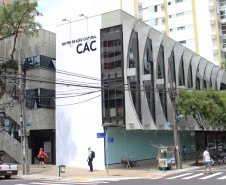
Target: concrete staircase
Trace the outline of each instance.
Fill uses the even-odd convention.
[[[0,98],[0,103],[1,105],[6,104],[10,103],[8,102],[13,102],[14,100],[14,103],[12,103],[13,106],[6,110],[5,111],[6,114],[19,125],[20,125],[20,111],[17,110],[20,110],[20,104],[15,100],[5,93],[1,99]]]
[[[19,142],[8,134],[8,133],[2,130],[0,132],[0,151],[2,151],[6,153],[16,161],[16,162],[21,163],[22,161],[22,146],[20,142]]]

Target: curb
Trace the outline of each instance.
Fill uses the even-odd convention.
[[[77,181],[81,182],[98,181],[103,181],[107,180],[114,181],[124,180],[133,179],[146,179],[170,176],[171,175],[176,174],[187,171],[195,169],[203,168],[198,166],[193,166],[195,167],[190,167],[182,169],[175,169],[170,171],[166,171],[166,172],[153,169],[141,171],[141,173],[139,174],[135,172],[137,171],[131,171],[123,170],[122,175],[123,176],[119,177],[114,175],[108,175],[110,176],[104,175],[100,175],[92,176],[84,175],[86,176],[81,175],[78,177],[64,177],[48,176],[48,174],[41,176],[35,174],[29,175],[22,175],[12,176],[17,179],[36,180],[56,181],[72,181],[77,182]],[[131,174],[128,176],[129,172]],[[136,174],[133,176],[131,175]]]

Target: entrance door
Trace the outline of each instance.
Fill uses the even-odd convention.
[[[37,157],[40,148],[43,148],[44,152],[48,155],[49,158],[45,158],[44,161],[45,163],[54,164],[56,163],[55,158],[55,130],[31,130],[30,133],[31,142],[32,156],[32,164],[37,164],[39,163],[39,159],[38,161]]]

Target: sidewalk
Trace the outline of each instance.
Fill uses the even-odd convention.
[[[109,169],[109,175],[107,175],[107,171],[105,170],[95,170],[94,168],[94,172],[90,173],[88,169],[86,169],[66,167],[66,173],[61,173],[61,177],[59,177],[59,167],[57,166],[51,165],[47,165],[46,168],[39,168],[38,165],[30,165],[30,175],[22,175],[21,165],[20,167],[19,165],[19,172],[17,176],[14,178],[31,179],[51,180],[68,181],[89,181],[112,180],[132,179],[145,178],[156,178],[170,175],[194,169],[201,168],[199,167],[191,166],[191,164],[196,160],[192,159],[194,160],[183,161],[183,166],[182,164],[183,169],[179,169],[179,170],[174,167],[173,166],[172,170],[167,170],[166,172],[159,170],[157,165],[153,166],[138,167],[128,168],[113,169]]]

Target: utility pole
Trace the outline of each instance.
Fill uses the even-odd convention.
[[[179,138],[178,125],[176,119],[176,107],[175,102],[176,94],[176,90],[173,86],[173,80],[171,70],[171,65],[170,58],[168,58],[168,68],[169,78],[170,86],[169,93],[171,101],[172,107],[172,116],[174,128],[174,139],[176,154],[176,165],[177,169],[182,169],[181,157],[180,150],[180,142]]]
[[[21,61],[18,61],[18,72],[19,80],[20,94],[19,98],[21,113],[20,117],[21,129],[21,134],[22,152],[22,159],[23,175],[24,175],[28,174],[29,168],[28,169],[27,156],[26,138],[25,117],[25,108],[24,101],[25,97],[24,93],[24,85],[23,81],[22,68]]]

